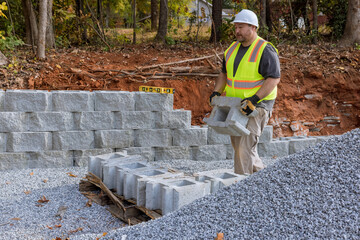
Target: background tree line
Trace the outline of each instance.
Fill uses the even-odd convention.
[[[157,32],[154,41],[165,42],[172,44],[176,43],[170,34],[187,27],[191,28],[193,23],[199,29],[201,17],[191,10],[191,4],[196,4],[196,0],[103,0],[0,0],[0,50],[11,49],[17,45],[26,44],[32,47],[34,52],[41,59],[45,58],[45,48],[52,48],[68,46],[95,45],[101,43],[110,51],[118,42],[127,43],[136,42],[136,35],[140,30],[144,32]],[[211,31],[209,28],[209,42],[225,41],[234,39],[232,19],[222,19],[222,9],[233,9],[237,12],[244,8],[251,9],[258,14],[260,22],[260,35],[276,43],[287,41],[299,41],[316,43],[320,37],[326,36],[332,41],[340,40],[340,44],[347,46],[356,44],[360,44],[360,0],[219,0],[208,1],[211,5]],[[117,34],[116,30],[122,28],[134,28],[132,39],[122,34]],[[320,12],[326,21],[320,25],[317,20]]]

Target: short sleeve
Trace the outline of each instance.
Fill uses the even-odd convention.
[[[266,79],[270,77],[273,78],[280,78],[281,75],[280,70],[280,64],[279,57],[276,50],[275,49],[271,44],[267,44],[264,50],[261,58],[258,72]]]

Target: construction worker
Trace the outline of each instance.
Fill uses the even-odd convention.
[[[214,91],[210,97],[210,105],[213,97],[219,96],[225,91],[227,97],[237,97],[241,98],[243,103],[241,111],[244,115],[250,115],[256,107],[259,114],[255,117],[250,117],[246,127],[250,132],[250,136],[231,136],[231,142],[234,149],[234,172],[240,174],[251,174],[260,170],[265,167],[260,158],[257,151],[257,146],[259,138],[270,117],[277,93],[277,85],[280,81],[280,64],[277,49],[270,43],[261,38],[257,35],[258,23],[258,19],[255,13],[249,10],[245,9],[237,14],[233,22],[235,26],[235,33],[237,41],[233,42],[230,46],[224,53],[223,66],[215,85]]]

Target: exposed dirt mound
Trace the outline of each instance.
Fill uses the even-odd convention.
[[[214,50],[211,46],[207,47],[191,47],[183,45],[168,47],[147,44],[147,45],[126,46],[111,53],[77,49],[63,50],[48,53],[48,58],[46,62],[37,62],[23,54],[17,59],[19,74],[12,74],[11,69],[0,68],[0,76],[2,88],[6,89],[23,88],[29,89],[64,90],[111,90],[138,91],[140,85],[158,86],[175,88],[174,103],[174,108],[181,108],[192,111],[192,125],[203,124],[202,118],[211,111],[208,101],[216,80],[216,73],[220,70],[222,56],[216,57],[155,68],[144,69],[145,66],[167,63],[206,56],[214,54]],[[342,49],[333,48],[330,44],[320,46],[279,46],[282,74],[277,100],[270,123],[274,126],[274,136],[315,135],[341,134],[349,130],[360,126],[360,68],[359,64],[360,50]],[[219,47],[215,51],[219,53],[224,50]]]

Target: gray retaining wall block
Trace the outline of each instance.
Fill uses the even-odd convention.
[[[170,146],[172,145],[172,141],[171,130],[167,129],[138,129],[140,130],[135,130],[135,146],[138,147],[165,147]]]
[[[71,151],[40,151],[42,152],[38,152],[30,153],[29,164],[29,168],[48,168],[69,167],[73,166],[73,152]]]
[[[264,128],[262,133],[260,137],[259,136],[259,141],[260,143],[269,142],[272,140],[273,132],[273,126],[269,125],[266,125]]]
[[[196,173],[195,180],[197,181],[206,182],[210,182],[211,186],[211,193],[214,193],[220,189],[226,186],[228,186],[244,179],[248,176],[247,175],[243,175],[237,174],[233,172],[233,169],[218,169],[214,170],[201,172]]]
[[[126,148],[128,155],[141,155],[145,160],[150,161],[154,161],[155,157],[155,153],[154,148],[148,147],[128,147],[130,148]],[[115,149],[116,152],[121,151],[123,151],[123,149]]]
[[[28,155],[25,153],[0,153],[0,170],[22,169],[28,168]]]
[[[155,114],[155,127],[158,128],[180,129],[187,129],[191,127],[191,111],[185,110],[176,110],[172,111],[163,111]]]
[[[265,143],[259,143],[258,146],[258,153],[260,157],[281,157],[289,155],[289,141],[280,141],[274,140],[276,141],[273,141]]]
[[[62,131],[70,130],[74,129],[73,118],[72,113],[68,112],[33,112],[31,113],[27,113],[28,119],[28,123],[27,130],[30,131],[39,132]]]
[[[225,160],[226,158],[227,153],[227,149],[225,145],[203,145],[205,146],[201,146],[191,147],[191,151],[192,155],[191,159],[193,160],[202,161],[210,161]]]
[[[191,159],[190,151],[188,147],[174,146],[171,146],[167,147],[156,147],[155,150],[155,161],[164,160],[183,159]]]
[[[115,112],[114,114],[115,124],[115,128],[118,129],[153,129],[154,127],[154,113],[150,111],[124,111],[120,112]]]
[[[174,98],[173,94],[162,94],[158,93],[140,92],[136,92],[135,95],[135,110],[138,111],[154,111],[158,112],[163,111],[169,111],[173,110],[173,98]]]
[[[114,128],[113,117],[113,113],[109,111],[92,111],[90,112],[85,112],[75,113],[74,115],[74,119],[75,125],[78,130],[105,130],[112,129]]]
[[[94,91],[95,97],[95,110],[98,111],[134,111],[135,109],[135,101],[134,94],[133,92],[117,91]]]
[[[52,91],[52,95],[53,111],[77,112],[88,111],[94,111],[94,95],[92,92],[84,91]]]
[[[231,144],[230,135],[220,134],[213,129],[214,128],[210,128],[212,127],[208,128],[208,143],[209,145],[220,144]]]
[[[162,214],[165,215],[171,212],[179,209],[183,206],[190,203],[199,198],[203,197],[208,194],[209,194],[210,190],[210,186],[211,186],[209,182],[200,182],[193,180],[177,180],[173,181],[169,187],[163,187],[161,197],[162,195]]]
[[[88,160],[88,171],[94,174],[100,178],[102,179],[102,168],[103,164],[107,163],[110,159],[121,158],[128,156],[125,150],[122,152],[111,153],[95,156],[90,156]]]
[[[234,157],[234,150],[231,144],[227,145],[225,145],[227,150],[226,155],[226,159],[233,159]]]
[[[231,97],[223,97],[219,96],[214,98],[212,102],[214,106],[213,110],[208,118],[204,118],[204,122],[205,122],[216,131],[221,134],[225,134],[233,136],[238,136],[249,135],[250,133],[246,126],[248,121],[248,117],[244,115],[240,112],[241,106],[241,98]],[[258,113],[256,109],[255,109],[250,116],[256,116]]]
[[[197,146],[206,145],[207,143],[207,128],[201,128],[193,127],[189,129],[179,129],[173,130],[173,145],[176,146]]]
[[[26,130],[26,114],[23,112],[0,112],[0,132],[21,132]]]
[[[91,131],[67,131],[65,132],[54,132],[53,135],[53,150],[77,150],[90,149],[94,148],[94,133]]]
[[[31,90],[8,90],[5,92],[4,107],[4,111],[15,112],[28,112],[47,111],[51,111],[51,94],[49,91]]]
[[[125,199],[133,199],[137,200],[138,188],[138,179],[145,178],[149,179],[154,178],[171,177],[172,174],[168,172],[165,170],[156,169],[152,166],[150,166],[146,168],[138,168],[142,170],[139,170],[127,171],[124,173],[123,190],[123,195]]]
[[[295,139],[291,139],[289,145],[289,154],[293,154],[294,153],[299,152],[307,148],[315,145],[317,141],[316,138],[293,138]]]
[[[113,153],[114,151],[114,149],[110,148],[100,148],[98,149],[79,150],[74,150],[73,153],[73,157],[74,163],[73,161],[73,166],[81,167],[85,167],[88,166],[89,158],[92,156],[102,155],[104,154]]]
[[[5,152],[6,150],[6,145],[7,137],[6,133],[0,133],[0,152]]]
[[[8,152],[35,152],[47,150],[51,150],[52,146],[52,136],[50,132],[11,132],[13,133],[8,133],[7,140],[7,148],[6,148]]]
[[[5,91],[1,89],[0,90],[0,111],[4,111],[4,105]]]
[[[110,159],[102,165],[102,169],[103,181],[106,186],[110,189],[115,189],[117,186],[118,174],[121,174],[121,171],[125,168],[132,168],[130,169],[139,168],[147,168],[152,167],[146,163],[146,162],[141,156],[137,155],[138,156],[132,156],[120,158]]]
[[[95,144],[96,148],[124,148],[129,147],[133,145],[133,134],[132,130],[97,130],[99,131],[95,131]]]

